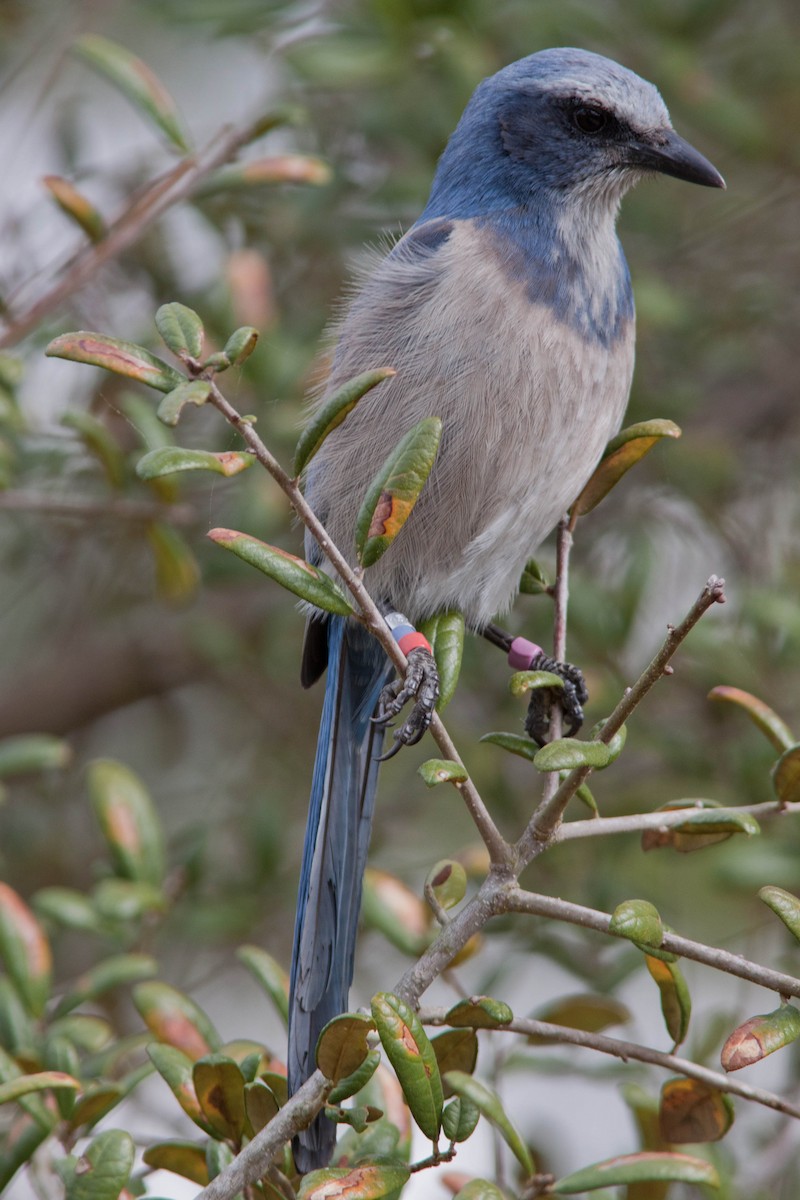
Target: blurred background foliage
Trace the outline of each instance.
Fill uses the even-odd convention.
[[[208,527],[227,525],[297,550],[301,540],[273,483],[258,469],[232,481],[201,478],[154,491],[136,480],[132,465],[168,431],[155,429],[150,396],[106,375],[42,358],[45,342],[66,329],[96,329],[159,348],[151,318],[158,304],[177,299],[196,308],[219,345],[236,323],[263,331],[255,356],[222,380],[240,410],[257,416],[261,435],[287,463],[318,363],[321,334],[369,246],[408,227],[423,205],[437,158],[477,81],[513,59],[548,45],[575,44],[618,59],[660,86],[678,130],[710,157],[729,181],[724,195],[661,179],[644,182],[626,202],[620,224],[639,306],[638,362],[629,420],[670,417],[685,430],[681,442],[663,444],[577,529],[568,656],[587,670],[590,724],[608,712],[713,571],[728,578],[728,604],[705,619],[678,657],[676,671],[634,716],[624,756],[593,784],[603,814],[643,811],[684,796],[736,804],[771,799],[772,750],[740,713],[705,700],[712,685],[735,684],[763,696],[800,732],[800,510],[796,340],[799,321],[800,10],[789,0],[354,0],[337,3],[200,0],[82,4],[0,0],[0,152],[2,156],[0,303],[7,324],[42,292],[81,241],[39,180],[46,172],[67,176],[109,220],[174,157],[118,93],[68,52],[79,33],[102,33],[146,59],[176,98],[195,143],[203,146],[220,127],[289,103],[296,119],[245,152],[319,155],[331,168],[327,184],[210,188],[156,223],[0,362],[0,663],[0,736],[41,730],[68,738],[73,765],[10,787],[0,815],[0,872],[25,895],[44,885],[88,886],[101,845],[87,814],[85,767],[96,756],[120,758],[145,780],[165,821],[173,860],[186,869],[182,895],[157,937],[172,980],[185,978],[200,952],[224,965],[235,939],[256,940],[288,962],[296,879],[320,698],[297,683],[303,623],[286,594],[204,540]],[[570,845],[539,859],[528,885],[608,910],[628,895],[646,895],[682,933],[782,959],[754,890],[766,881],[797,890],[800,831],[788,821],[756,841],[735,840],[696,856],[641,852],[634,838]],[[538,791],[528,765],[476,740],[489,729],[519,730],[525,709],[508,695],[506,665],[494,649],[471,638],[448,722],[474,777],[508,836],[520,831]],[[431,750],[406,751],[383,771],[371,858],[418,889],[431,863],[476,841],[455,795],[429,794],[413,769]],[[501,994],[525,952],[567,960],[583,986],[604,986],[598,955],[570,934],[509,921],[507,955],[492,986]],[[224,451],[236,444],[215,414],[201,411],[181,421],[179,442]],[[512,627],[546,643],[551,606],[545,597],[521,597]],[[366,991],[395,976],[370,936]],[[76,973],[91,952],[72,940],[61,972]],[[486,982],[478,958],[469,985]]]

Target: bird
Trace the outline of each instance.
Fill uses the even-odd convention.
[[[319,403],[358,373],[391,364],[396,373],[365,396],[316,453],[304,480],[307,498],[333,541],[355,566],[354,531],[358,509],[378,469],[403,435],[425,417],[439,417],[443,427],[435,464],[413,510],[387,553],[365,572],[364,581],[393,630],[400,626],[410,669],[397,683],[383,649],[357,621],[318,613],[307,622],[301,681],[308,687],[328,669],[301,870],[291,973],[288,1075],[292,1094],[313,1071],[316,1041],[325,1023],[346,1009],[353,973],[356,931],[385,723],[411,698],[411,714],[394,735],[396,747],[417,740],[427,727],[437,694],[435,662],[414,628],[427,618],[453,609],[463,614],[468,629],[479,633],[513,605],[523,567],[578,494],[623,420],[633,375],[635,315],[630,273],[615,227],[622,196],[643,177],[658,174],[709,187],[726,187],[716,168],[674,130],[657,87],[609,58],[578,48],[551,48],[523,57],[479,83],[440,158],[427,204],[415,224],[370,268],[335,329],[330,370]],[[336,1126],[322,1115],[294,1141],[295,1162],[301,1174],[328,1164],[334,1149]],[[315,540],[306,536],[306,557],[334,575]]]

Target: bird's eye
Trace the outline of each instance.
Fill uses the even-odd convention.
[[[609,123],[609,115],[606,110],[598,106],[580,105],[572,110],[571,117],[573,123],[577,129],[586,134],[595,134],[603,130]]]

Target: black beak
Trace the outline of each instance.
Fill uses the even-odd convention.
[[[631,165],[669,175],[682,180],[709,187],[726,188],[725,181],[713,165],[693,147],[671,129],[661,129],[645,136],[631,144],[629,161]]]

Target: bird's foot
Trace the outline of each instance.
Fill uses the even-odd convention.
[[[410,650],[407,655],[408,664],[405,678],[398,678],[384,687],[380,695],[374,722],[383,727],[388,726],[409,700],[414,700],[414,704],[406,720],[393,733],[393,745],[380,761],[388,760],[404,746],[414,745],[420,740],[430,725],[439,695],[439,676],[433,653],[424,647],[419,646]]]
[[[540,747],[545,744],[550,728],[550,715],[553,704],[557,702],[561,705],[566,725],[563,736],[572,737],[580,730],[584,717],[582,705],[588,700],[588,693],[583,675],[579,668],[565,662],[560,662],[541,652],[531,663],[529,669],[546,671],[557,675],[563,682],[563,688],[542,688],[532,691],[525,723],[525,731]]]

